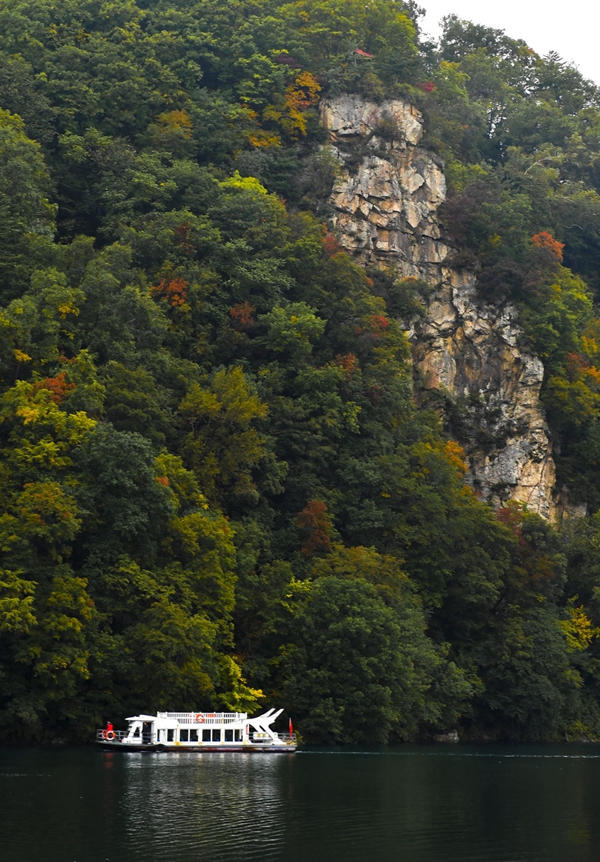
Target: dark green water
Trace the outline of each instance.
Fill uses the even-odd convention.
[[[600,745],[528,747],[403,747],[370,751],[310,750],[293,755],[197,754],[115,754],[93,749],[0,750],[0,857],[8,862],[243,862],[274,860],[285,862],[352,862],[358,860],[385,860],[391,862],[598,862],[600,858]]]

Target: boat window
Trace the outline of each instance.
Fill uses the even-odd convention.
[[[235,741],[238,742],[242,741],[242,734],[241,729],[235,729]]]
[[[158,731],[157,729],[157,742],[161,742],[162,741],[163,731],[159,729]]]
[[[135,737],[139,737],[140,735],[140,728],[141,727],[137,726],[134,731],[133,736]]]
[[[203,729],[202,732],[202,741],[205,742],[210,742],[211,738],[211,733],[210,729]]]
[[[227,742],[232,742],[233,740],[233,729],[225,729],[224,734],[224,741]]]
[[[220,742],[221,740],[221,730],[219,729],[213,729],[212,734],[212,741],[215,742]]]
[[[173,742],[174,740],[174,729],[168,729],[167,732],[167,742]]]
[[[191,729],[190,732],[190,742],[198,742],[198,730],[196,729]]]
[[[188,729],[180,729],[179,738],[181,742],[187,742],[189,733]]]

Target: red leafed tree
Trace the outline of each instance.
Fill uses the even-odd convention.
[[[50,399],[56,404],[60,404],[66,395],[76,388],[76,383],[67,383],[65,372],[61,372],[56,377],[44,379],[36,384],[36,389],[46,389],[51,392]]]
[[[173,242],[185,255],[192,256],[195,250],[192,240],[192,235],[189,223],[183,222],[173,230]]]
[[[249,327],[254,324],[253,313],[255,311],[255,307],[251,306],[246,300],[245,302],[237,305],[231,308],[229,313],[233,320],[239,325],[245,327]]]
[[[526,544],[522,536],[523,532],[522,528],[523,516],[523,504],[516,501],[509,501],[506,506],[498,508],[495,513],[495,518],[508,527],[518,540],[520,545]]]
[[[296,518],[296,525],[304,532],[306,537],[301,549],[303,554],[310,556],[315,553],[329,551],[331,546],[331,540],[330,536],[331,524],[327,511],[327,507],[324,502],[317,500],[310,500]]]
[[[323,247],[325,255],[329,258],[338,253],[342,251],[342,249],[335,236],[329,233],[326,233],[323,239]]]
[[[382,315],[371,315],[369,319],[370,328],[373,333],[379,333],[383,332],[389,328],[390,323],[388,319]]]

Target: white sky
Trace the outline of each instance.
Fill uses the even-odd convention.
[[[427,14],[420,24],[424,31],[436,37],[441,33],[438,23],[443,16],[453,13],[460,18],[505,31],[508,36],[526,41],[533,50],[542,55],[551,50],[557,51],[564,60],[574,63],[583,75],[600,85],[600,2],[595,0],[532,0],[462,0],[418,0],[418,5],[424,8]]]

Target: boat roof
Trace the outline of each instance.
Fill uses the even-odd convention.
[[[203,722],[208,718],[213,723],[224,723],[224,724],[247,721],[257,727],[259,722],[263,724],[266,720],[270,725],[284,710],[272,708],[261,714],[248,719],[248,713],[234,712],[208,712],[199,710],[195,712],[159,712],[155,715],[141,714],[127,717],[125,721],[149,721],[164,720],[182,722],[186,724]]]
[[[127,717],[125,721],[133,721],[137,720],[148,721],[153,721],[157,719],[183,719],[187,721],[198,716],[215,719],[228,720],[245,720],[248,713],[210,712],[198,710],[189,712],[158,712],[154,715],[141,714],[133,716]]]

